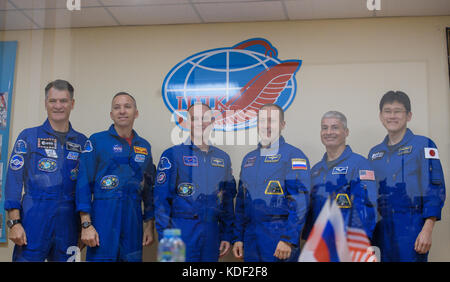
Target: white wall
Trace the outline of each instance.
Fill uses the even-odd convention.
[[[303,59],[303,64],[296,76],[298,87],[296,98],[286,113],[287,127],[284,134],[288,142],[302,148],[314,165],[325,152],[319,138],[320,116],[331,108],[344,112],[349,120],[350,134],[348,141],[356,152],[367,155],[369,149],[384,138],[385,132],[378,119],[378,101],[387,90],[404,90],[412,99],[413,119],[409,126],[415,133],[431,137],[438,144],[448,186],[450,182],[449,87],[445,27],[450,25],[450,17],[424,17],[419,18],[389,18],[222,24],[105,28],[96,28],[0,32],[0,41],[18,40],[19,44],[17,59],[11,126],[10,148],[22,129],[42,123],[45,118],[43,89],[48,82],[57,78],[68,79],[75,87],[76,106],[70,120],[74,127],[87,135],[106,129],[110,125],[109,112],[111,96],[121,90],[129,91],[137,98],[140,116],[135,125],[137,131],[152,143],[154,159],[159,159],[162,151],[171,145],[170,135],[174,127],[161,96],[161,85],[166,74],[173,66],[190,55],[209,49],[231,46],[249,38],[260,37],[268,39],[278,50],[280,59]],[[444,208],[442,221],[435,227],[430,261],[450,261],[450,219],[448,204]],[[250,150],[252,146],[222,146],[232,157],[235,177],[239,176],[240,163],[244,154]],[[12,248],[10,243],[0,247],[0,261],[10,261]],[[154,248],[145,252],[145,260],[154,259]]]

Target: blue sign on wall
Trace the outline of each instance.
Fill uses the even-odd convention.
[[[256,126],[256,115],[263,104],[273,103],[279,105],[285,110],[289,107],[296,95],[296,81],[294,77],[301,65],[301,60],[279,60],[277,50],[267,39],[253,38],[242,42],[230,47],[204,51],[193,55],[178,63],[166,76],[162,88],[162,93],[165,104],[169,110],[175,117],[176,124],[184,130],[188,130],[186,121],[187,117],[186,111],[191,104],[200,101],[210,106],[215,117],[214,130],[230,131],[250,128]]]
[[[0,147],[1,145],[0,152],[0,242],[6,242],[5,222],[6,222],[4,207],[4,194],[6,171],[6,165],[8,162],[8,154],[9,136],[12,94],[15,69],[16,52],[17,48],[17,42],[0,42]]]

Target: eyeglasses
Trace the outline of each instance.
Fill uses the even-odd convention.
[[[401,114],[406,112],[406,110],[392,110],[386,109],[388,110],[382,110],[382,114],[388,116],[394,114],[392,115],[397,116],[401,115]]]

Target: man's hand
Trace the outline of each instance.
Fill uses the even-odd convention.
[[[151,245],[154,241],[154,220],[150,220],[144,223],[143,243],[143,246],[147,246]]]
[[[427,218],[424,225],[415,242],[415,244],[414,248],[417,253],[421,254],[425,254],[430,250],[432,242],[432,232],[436,218],[432,217],[433,218]]]
[[[9,239],[15,244],[19,246],[27,245],[27,239],[25,231],[22,225],[23,224],[17,223],[10,229],[9,234]]]
[[[290,244],[286,242],[282,241],[279,241],[275,251],[274,256],[281,260],[283,260],[288,259],[291,255],[292,248]]]
[[[226,255],[230,250],[231,244],[227,241],[221,241],[219,250],[220,252],[219,258],[220,257],[222,257]]]
[[[238,259],[243,259],[244,254],[243,243],[242,241],[238,241],[234,243],[232,251],[234,256]]]
[[[85,229],[83,227],[81,235],[81,241],[86,245],[90,247],[95,247],[100,245],[99,242],[99,236],[95,228],[92,225]]]

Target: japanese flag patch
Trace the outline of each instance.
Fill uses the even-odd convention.
[[[439,157],[438,150],[435,148],[426,148],[428,147],[424,148],[424,154],[426,159],[439,159]]]

